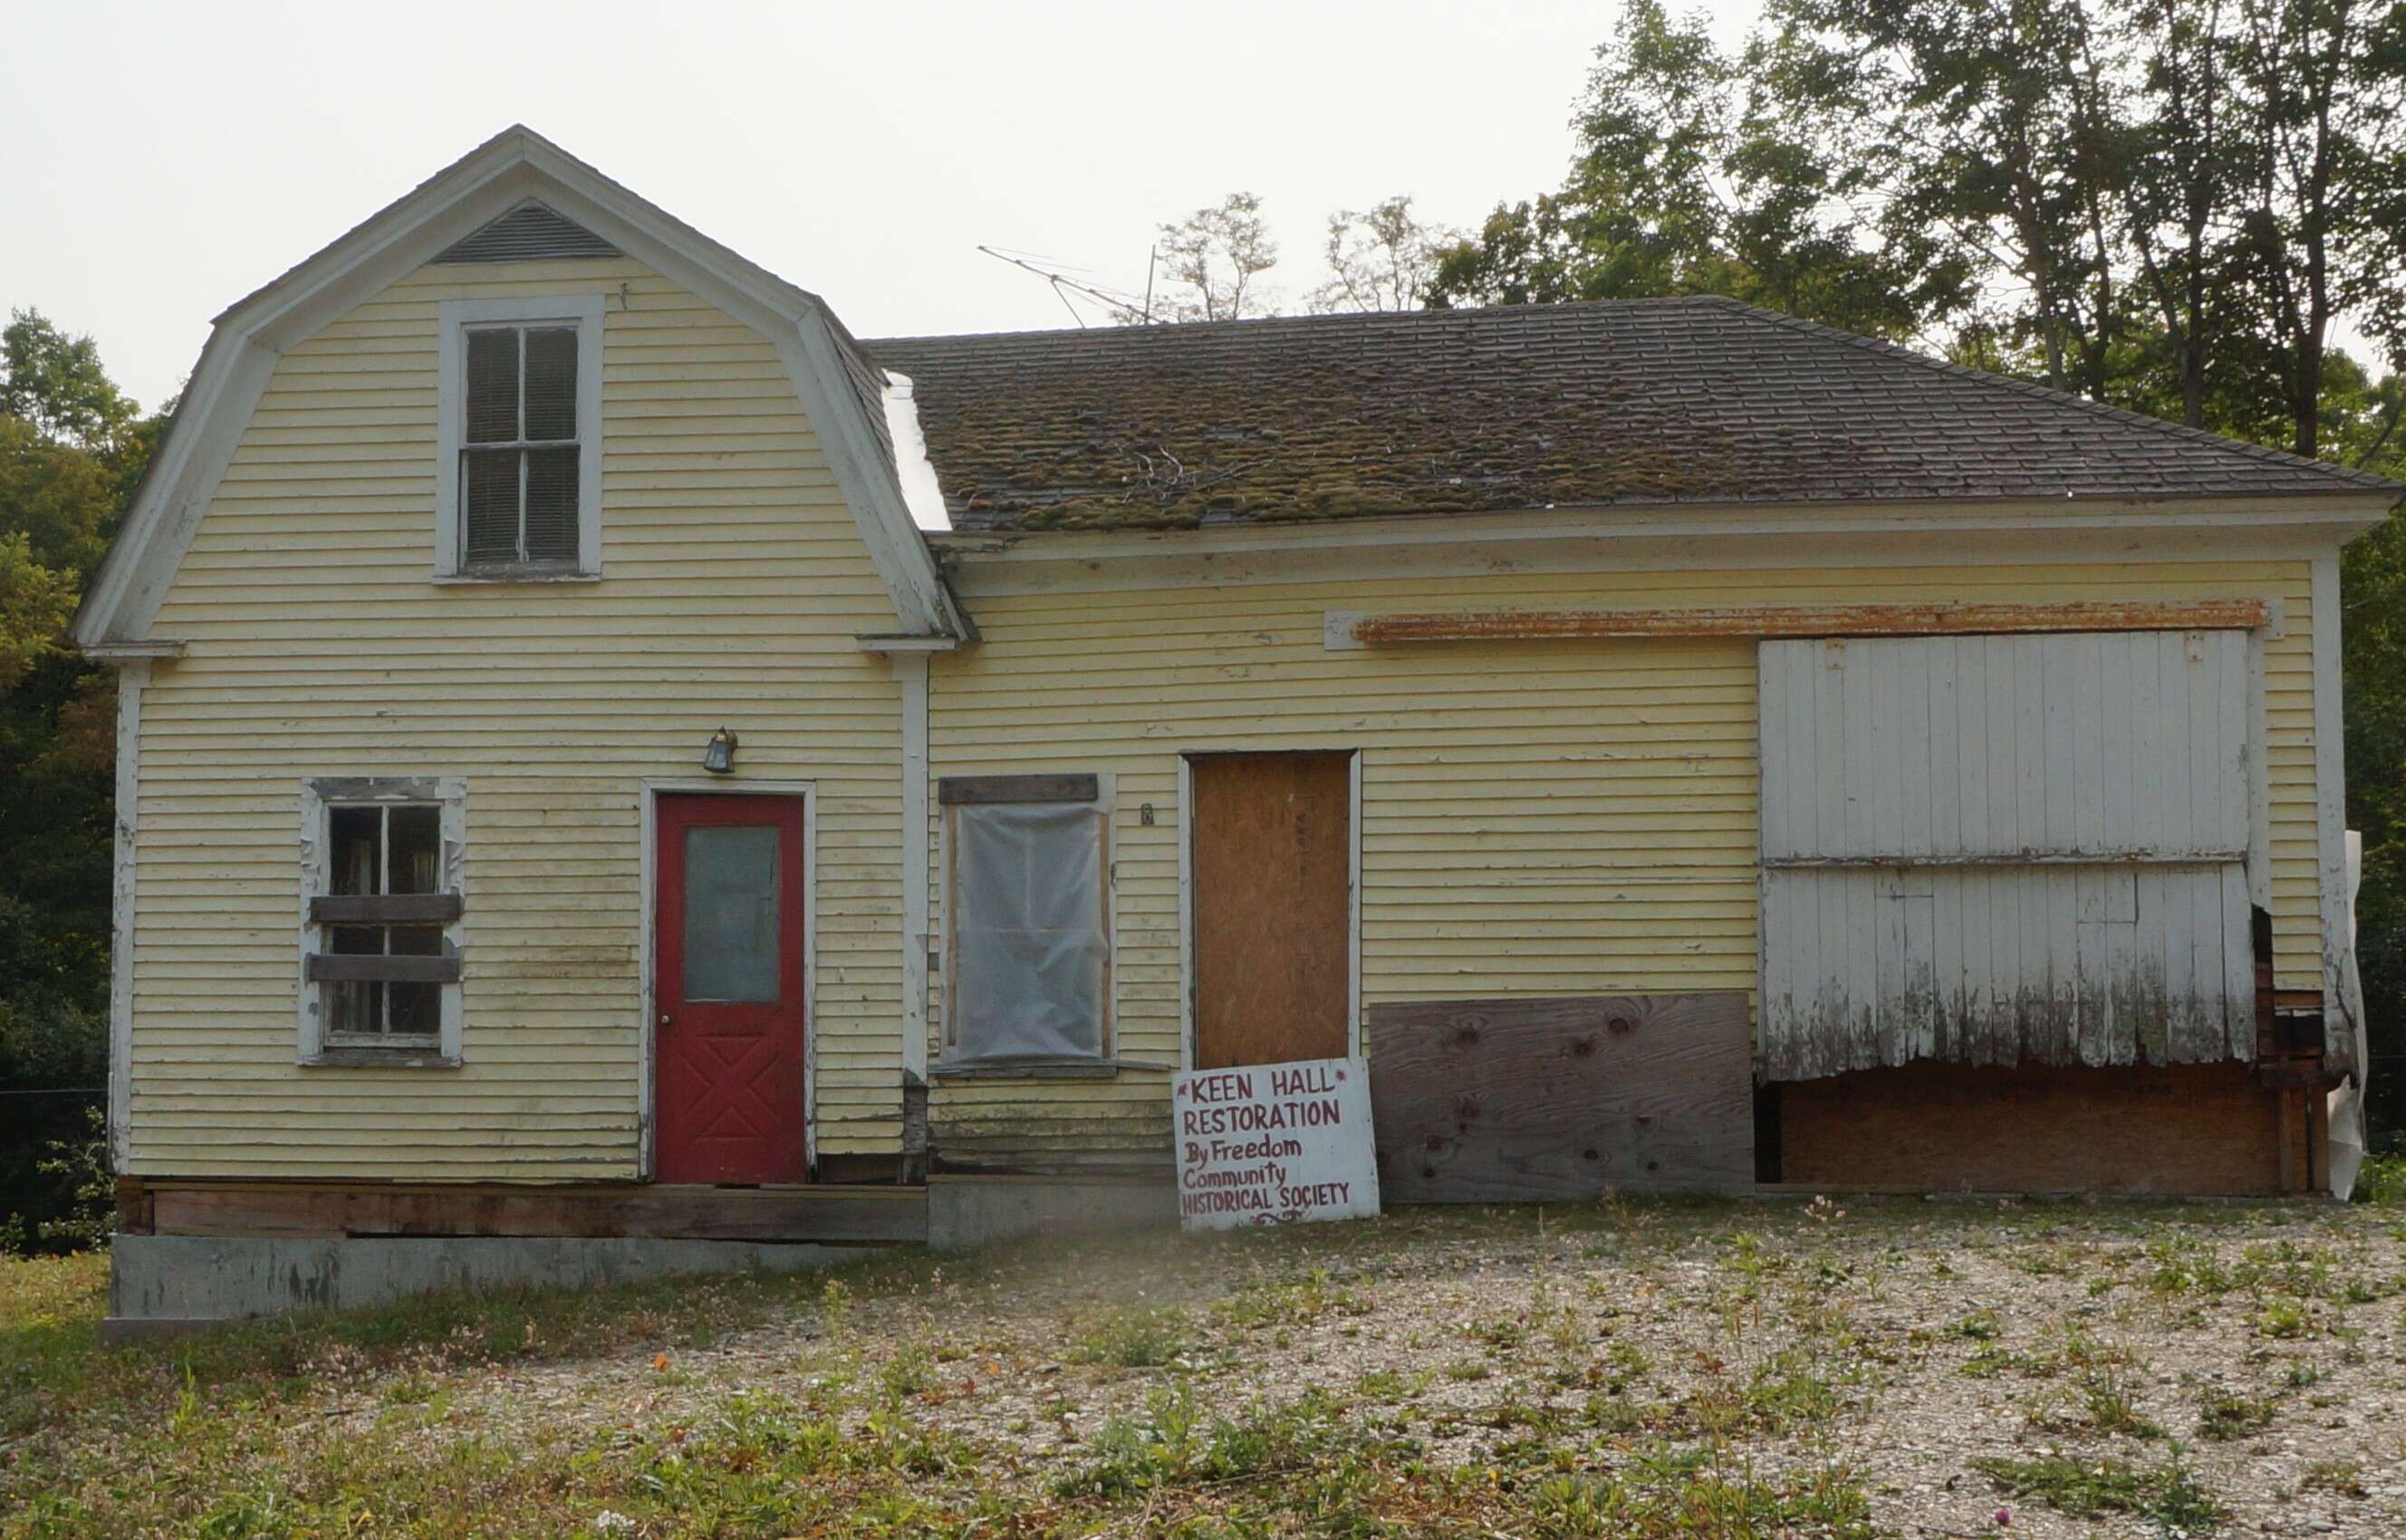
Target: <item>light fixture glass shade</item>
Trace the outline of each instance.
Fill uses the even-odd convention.
[[[731,772],[733,755],[738,743],[738,738],[723,727],[713,735],[707,743],[702,760],[702,769],[712,773],[722,774]]]

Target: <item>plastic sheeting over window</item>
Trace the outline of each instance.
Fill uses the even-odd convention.
[[[964,804],[951,809],[952,969],[948,1064],[1039,1058],[1099,1058],[1106,1053],[1110,953],[1106,899],[1106,820],[1100,809],[1085,803]]]

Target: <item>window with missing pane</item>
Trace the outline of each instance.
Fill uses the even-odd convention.
[[[432,802],[333,805],[327,809],[328,832],[326,897],[336,899],[378,900],[437,897],[444,891],[441,806]],[[431,980],[330,978],[320,985],[325,1040],[333,1045],[425,1045],[440,1038],[444,983]],[[426,917],[440,911],[427,904],[361,902],[318,906],[330,919],[321,932],[321,952],[332,957],[443,957],[445,923]],[[369,923],[381,917],[395,923]]]
[[[580,329],[576,324],[529,323],[474,326],[465,331],[463,408],[457,472],[460,566],[466,572],[517,570],[574,572],[587,563],[582,546],[584,438],[595,426],[580,422]]]

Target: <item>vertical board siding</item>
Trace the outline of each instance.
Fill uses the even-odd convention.
[[[2247,634],[2227,630],[1773,642],[1760,647],[1763,767],[1762,853],[1767,862],[1805,857],[1901,861],[2007,857],[2240,856],[2248,845]]]
[[[696,774],[703,742],[722,723],[741,735],[737,776],[818,785],[815,1131],[821,1153],[899,1150],[899,724],[896,685],[853,637],[893,628],[892,611],[777,356],[767,341],[631,261],[431,266],[405,278],[285,354],[159,614],[155,632],[189,642],[186,657],[160,666],[145,702],[131,1169],[138,1174],[493,1178],[633,1177],[639,1162],[641,781]],[[464,1065],[446,1070],[299,1068],[294,1063],[299,788],[323,774],[453,774],[466,778]],[[438,309],[443,300],[603,292],[603,579],[591,583],[433,585]]]
[[[2165,1064],[2253,1057],[2255,990],[2243,855],[2249,845],[2248,637],[2240,631],[1771,642],[1761,647],[1764,871],[1762,1048],[1766,1073],[1788,1081],[1926,1059],[1982,1064]]]
[[[1015,591],[970,559],[958,579],[984,641],[933,662],[931,773],[1110,772],[1117,777],[1118,1046],[1124,1059],[1181,1062],[1178,754],[1244,749],[1360,749],[1362,757],[1363,1003],[1758,988],[1758,648],[1744,639],[1498,642],[1330,652],[1322,644],[1325,612],[1844,602],[2167,600],[2244,592],[2284,600],[2287,629],[2265,643],[2276,954],[2284,982],[2319,981],[2306,563],[2157,563],[1758,571],[1533,572],[1466,577],[1165,586],[1110,591]],[[1126,1069],[1108,1081],[941,1081],[931,1092],[931,1126],[939,1155],[1009,1163],[1167,1150],[1167,1075]],[[1977,764],[1929,781],[2019,816],[2026,795],[2042,815],[2040,764],[2003,774],[1989,765],[1986,736],[2013,730],[1991,696],[1977,725],[1944,695],[1926,706]],[[1988,924],[1936,925],[1940,904],[2017,904],[2021,896],[1931,892],[1931,927],[1967,938],[1946,952],[1988,968]],[[931,1060],[941,1059],[943,970],[932,978]],[[1835,716],[1842,680],[1816,679],[1818,710]],[[1816,742],[1833,775],[1844,775],[1841,742]],[[1842,939],[1876,967],[1870,935]],[[1868,839],[1873,807],[1848,808]]]
[[[2243,875],[2236,863],[2191,865],[1775,868],[1764,875],[1761,1042],[1765,1074],[1779,1081],[1929,1060],[1985,1065],[2173,1065],[2255,1056],[2254,976]]]

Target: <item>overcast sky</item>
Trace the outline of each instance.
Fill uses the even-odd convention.
[[[1495,203],[1558,186],[1571,149],[1568,113],[1615,7],[1590,2],[1143,5],[1062,0],[1037,7],[893,3],[734,5],[118,5],[0,0],[0,140],[12,148],[0,198],[0,305],[37,307],[62,327],[96,335],[109,369],[147,405],[175,389],[199,353],[209,318],[512,121],[522,121],[745,256],[825,296],[861,335],[1069,325],[1047,285],[976,251],[981,243],[1042,254],[1117,288],[1140,289],[1153,227],[1239,188],[1262,194],[1283,253],[1271,283],[1292,304],[1323,275],[1318,248],[1326,213],[1408,191],[1428,219],[1473,224]],[[1732,7],[1725,32],[1740,34],[1750,5]]]

